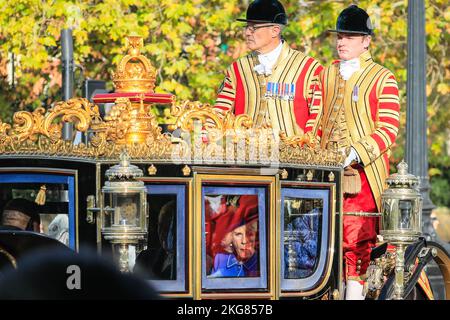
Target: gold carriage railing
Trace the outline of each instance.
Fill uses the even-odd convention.
[[[132,104],[128,98],[120,98],[110,112],[104,118],[100,116],[99,107],[82,98],[76,98],[63,102],[59,102],[47,111],[43,108],[38,108],[32,112],[20,111],[14,114],[12,124],[5,123],[0,120],[0,156],[17,155],[38,155],[71,158],[83,158],[97,160],[118,160],[121,151],[126,148],[131,159],[135,160],[226,164],[257,165],[263,166],[275,163],[308,165],[315,166],[339,166],[343,161],[343,155],[336,150],[325,150],[320,148],[318,143],[309,135],[288,137],[282,132],[277,132],[268,127],[260,128],[253,128],[251,119],[246,115],[235,116],[230,113],[223,119],[210,105],[197,102],[187,102],[172,105],[171,112],[177,119],[172,129],[177,129],[181,133],[176,137],[171,133],[163,133],[155,118],[149,109],[144,109],[146,128],[141,133],[144,144],[126,140],[127,134],[131,129],[130,124],[123,117],[127,110],[132,110]],[[73,140],[63,140],[63,123],[72,123],[76,131],[89,135],[89,142],[76,144]]]
[[[115,89],[115,93],[100,94],[93,97],[94,101],[114,103],[104,117],[100,116],[99,107],[85,99],[77,98],[59,102],[48,110],[40,107],[32,112],[20,111],[14,114],[12,124],[4,123],[0,120],[0,156],[13,154],[54,156],[67,158],[78,157],[97,160],[117,160],[125,147],[131,159],[140,160],[207,163],[253,165],[266,165],[272,163],[298,164],[317,166],[339,166],[343,161],[343,155],[337,150],[323,150],[311,135],[288,137],[282,132],[277,132],[268,127],[254,128],[252,121],[247,115],[236,116],[230,112],[223,117],[207,104],[186,101],[181,103],[174,102],[174,96],[170,94],[157,94],[153,91],[157,74],[157,70],[140,51],[143,46],[143,38],[138,36],[130,36],[126,38],[128,52],[122,58],[112,76]],[[151,105],[156,103],[171,104],[171,114],[176,120],[172,127],[182,132],[178,138],[169,133],[163,133],[151,110]],[[74,143],[73,139],[63,140],[63,123],[73,124],[74,129],[89,136],[88,143]]]

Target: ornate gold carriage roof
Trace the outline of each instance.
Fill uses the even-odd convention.
[[[114,102],[111,110],[102,117],[99,111],[99,106],[83,98],[75,98],[57,103],[48,110],[40,107],[31,112],[19,111],[14,114],[12,124],[4,123],[0,120],[0,157],[29,157],[42,156],[69,159],[80,159],[98,161],[119,159],[120,153],[125,147],[132,161],[152,162],[257,165],[265,166],[272,163],[297,164],[316,166],[340,166],[344,157],[336,150],[324,150],[309,136],[286,137],[283,132],[278,133],[268,127],[260,128],[253,128],[252,120],[246,115],[227,114],[223,119],[209,104],[186,101],[178,103],[171,94],[153,94],[156,70],[145,56],[140,54],[142,39],[138,37],[129,37],[129,52],[122,60],[114,74],[115,93],[106,97]],[[171,113],[177,119],[173,127],[179,134],[163,133],[150,109],[154,102],[170,103]],[[76,143],[72,140],[63,140],[63,123],[72,123],[75,130],[88,136],[88,143]],[[163,96],[163,101],[155,100]]]

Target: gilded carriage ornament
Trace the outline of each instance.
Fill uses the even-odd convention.
[[[157,168],[152,164],[147,170],[148,174],[152,176],[152,175],[156,175],[157,171]]]
[[[202,126],[209,129],[216,129],[220,131],[247,129],[252,128],[253,122],[249,116],[245,114],[236,116],[232,113],[227,113],[224,118],[216,112],[214,110],[209,104],[203,104],[197,101],[192,102],[190,101],[185,101],[179,105],[174,104],[172,107],[171,112],[173,116],[178,117],[175,126],[186,131],[192,131],[194,128],[194,121],[196,120],[201,122]]]
[[[139,92],[145,93],[152,92],[155,86],[156,70],[147,58],[140,53],[140,50],[143,46],[143,41],[142,37],[134,36],[127,37],[128,55],[124,56],[118,66],[117,71],[113,75],[113,80],[115,88],[115,91],[119,93],[130,92],[134,93]]]
[[[191,168],[189,166],[185,165],[182,170],[183,175],[185,176],[189,176],[191,173]]]
[[[174,129],[180,129],[182,133],[178,138],[169,133],[163,133],[144,98],[133,101],[129,98],[122,97],[115,99],[115,103],[109,112],[102,118],[99,113],[98,106],[80,98],[71,99],[65,102],[60,102],[46,112],[42,107],[32,112],[20,111],[14,115],[13,124],[0,123],[0,154],[35,154],[102,159],[117,159],[123,147],[127,147],[130,158],[166,161],[198,162],[231,164],[238,163],[260,164],[285,163],[330,166],[338,166],[343,162],[343,156],[332,150],[320,149],[317,144],[313,147],[278,133],[270,128],[252,128],[252,122],[247,115],[235,116],[230,114],[223,118],[218,115],[211,106],[197,102],[183,102],[172,106],[173,114],[178,117]],[[89,134],[89,142],[76,144],[62,139],[62,126],[64,122],[74,123],[75,130]]]
[[[99,133],[104,133],[107,141],[111,141],[119,145],[128,144],[148,144],[148,142],[156,141],[170,143],[169,139],[163,139],[160,128],[149,108],[148,105],[144,104],[143,99],[138,103],[132,103],[129,98],[120,97],[116,99],[114,105],[108,114],[104,117],[104,121],[97,123],[92,126],[92,131]]]
[[[47,137],[50,141],[54,143],[62,139],[62,123],[67,122],[74,123],[75,127],[78,131],[85,132],[89,127],[93,121],[97,121],[99,117],[99,112],[98,107],[91,104],[85,99],[69,99],[71,100],[58,102],[47,114],[45,109],[41,107],[37,108],[33,112],[21,111],[15,113],[13,119],[14,123],[12,133],[17,141],[22,142],[28,140],[33,141],[37,141],[39,135]]]
[[[16,112],[13,117],[13,125],[5,124],[0,122],[0,154],[12,154],[17,153],[28,154],[67,155],[77,156],[86,155],[85,148],[83,144],[76,146],[62,139],[62,127],[64,122],[68,122],[73,123],[76,129],[81,132],[86,132],[93,123],[101,121],[98,108],[84,99],[75,98],[64,102],[59,102],[47,112],[45,109],[40,107],[32,112],[24,111]]]
[[[267,165],[284,163],[329,166],[339,166],[344,160],[342,155],[334,150],[323,150],[311,134],[289,137],[266,126],[255,129],[252,119],[246,114],[236,116],[230,112],[222,116],[211,105],[195,101],[175,102],[175,98],[172,94],[154,93],[156,70],[141,52],[143,42],[141,37],[127,37],[127,53],[121,60],[113,77],[116,92],[95,95],[92,103],[85,99],[76,98],[60,102],[48,110],[38,108],[32,112],[20,111],[15,113],[12,124],[0,122],[0,156],[12,154],[58,156],[104,160],[117,160],[122,150],[126,148],[130,159],[158,162],[233,164]],[[182,133],[175,136],[169,132],[163,133],[151,110],[153,104],[169,105],[172,115],[177,119],[170,130],[176,130]],[[75,130],[87,136],[83,143],[75,143],[69,139],[64,140],[62,134],[63,123],[73,123]],[[93,103],[113,103],[111,107],[102,118],[98,106]]]
[[[328,174],[328,179],[331,183],[332,182],[335,180],[335,176],[333,172],[330,172],[329,176]]]

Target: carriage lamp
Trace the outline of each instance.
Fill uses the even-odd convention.
[[[421,216],[422,198],[420,193],[417,188],[419,180],[416,176],[408,173],[408,166],[406,162],[402,161],[397,167],[398,171],[396,174],[392,174],[386,181],[388,188],[383,193],[381,197],[382,201],[382,216],[380,232],[383,237],[383,239],[393,244],[404,244],[408,245],[417,241],[421,234]]]
[[[136,254],[136,250],[145,239],[147,234],[146,215],[146,190],[143,182],[136,179],[143,176],[143,171],[136,166],[131,165],[128,156],[126,152],[122,152],[120,158],[120,164],[114,166],[108,169],[105,174],[108,179],[102,189],[103,202],[101,209],[101,232],[105,239],[111,242],[114,258],[118,260],[118,264],[121,272],[130,272],[134,265]]]
[[[403,161],[397,166],[398,172],[385,179],[388,187],[383,193],[381,197],[382,202],[381,206],[382,214],[380,229],[380,233],[385,241],[392,244],[396,247],[394,299],[402,299],[404,290],[404,260],[405,248],[410,244],[416,242],[421,235],[421,220],[422,198],[420,193],[417,188],[420,180],[415,176],[408,173],[408,164]]]

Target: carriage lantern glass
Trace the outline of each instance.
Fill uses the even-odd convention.
[[[103,203],[101,209],[101,232],[105,239],[111,242],[114,256],[118,261],[119,267],[122,272],[130,272],[134,266],[136,254],[145,238],[147,233],[146,216],[146,189],[143,182],[136,179],[143,176],[143,171],[136,166],[131,165],[126,151],[122,151],[120,158],[120,164],[114,166],[108,169],[105,174],[107,179],[102,190]]]
[[[417,188],[419,180],[416,176],[408,173],[408,164],[403,161],[397,166],[398,172],[385,179],[388,187],[383,193],[381,197],[382,201],[382,216],[380,232],[384,240],[394,244],[408,244],[416,242],[421,234],[421,216],[422,198],[420,193]]]

